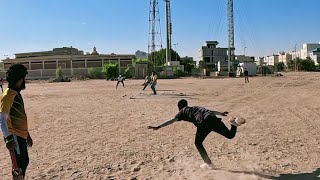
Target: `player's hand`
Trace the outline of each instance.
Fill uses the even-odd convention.
[[[161,128],[158,126],[157,127],[153,126],[148,126],[148,130],[149,129],[157,130]]]
[[[230,113],[226,111],[222,113],[222,116],[226,116]]]
[[[16,148],[16,143],[14,142],[13,135],[9,135],[9,136],[5,138],[6,142],[6,146],[9,151],[14,150],[15,146]]]
[[[28,134],[27,141],[27,145],[28,147],[32,147],[33,145],[33,141],[29,133]]]

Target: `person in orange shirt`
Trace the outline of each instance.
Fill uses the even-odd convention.
[[[25,89],[25,78],[28,73],[26,67],[20,64],[13,64],[6,73],[6,79],[8,82],[8,88],[4,92],[1,99],[0,112],[0,122],[1,130],[3,134],[7,148],[10,152],[14,151],[18,167],[22,170],[23,176],[25,177],[27,167],[29,163],[28,147],[32,147],[33,141],[29,133],[28,128],[27,118],[22,97],[20,91]]]

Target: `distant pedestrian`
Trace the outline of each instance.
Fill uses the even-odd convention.
[[[144,89],[145,91],[145,89],[148,85],[149,84],[151,83],[151,75],[149,74],[145,77],[145,81],[143,85],[144,85],[143,91]]]
[[[154,70],[153,72],[152,70],[151,83],[151,88],[153,91],[154,95],[158,94],[157,93],[156,91],[157,79],[157,75]]]
[[[245,79],[245,83],[249,83],[248,75],[249,77],[248,72],[247,68],[245,68],[244,75]]]
[[[117,79],[118,83],[117,81],[116,90],[118,86],[120,82],[121,82],[124,88],[125,88],[124,82],[124,78],[120,75],[119,76]]]
[[[2,77],[0,77],[0,86],[3,94],[3,81],[4,81]]]

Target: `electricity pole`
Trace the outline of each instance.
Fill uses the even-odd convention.
[[[233,0],[228,0],[227,6],[228,8],[228,52],[229,56],[228,65],[228,72],[230,76],[231,67],[230,69],[230,67],[233,62],[234,54],[234,23],[233,6]],[[234,72],[233,68],[232,67],[232,72]]]
[[[171,59],[171,40],[172,30],[171,15],[170,0],[165,0],[166,4],[166,64],[167,66],[169,61],[170,63]]]
[[[295,73],[297,70],[297,57],[296,48],[297,44],[295,44]]]

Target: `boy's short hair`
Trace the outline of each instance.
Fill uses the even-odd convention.
[[[14,64],[10,66],[6,73],[6,80],[7,80],[9,85],[11,85],[11,86],[16,84],[21,78],[25,78],[27,74],[28,74],[27,69],[24,65],[20,64]]]
[[[188,104],[187,100],[183,99],[181,99],[178,103],[179,110],[181,110],[183,108],[188,106]]]

